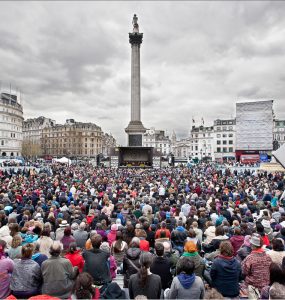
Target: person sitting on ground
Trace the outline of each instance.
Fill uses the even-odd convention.
[[[93,285],[93,279],[92,277],[89,273],[85,272],[81,272],[77,277],[75,281],[73,289],[71,298],[72,300],[81,299],[89,299],[96,300],[100,298],[100,290]]]
[[[78,267],[79,272],[81,273],[83,270],[84,264],[84,260],[79,249],[77,249],[77,245],[76,242],[74,242],[69,245],[69,248],[67,254],[66,252],[65,258],[69,260],[71,263],[73,267]]]
[[[11,278],[11,282],[10,287],[13,295],[18,298],[23,299],[38,295],[41,291],[42,276],[41,271],[39,264],[32,260],[32,256],[34,249],[34,245],[28,243],[22,247],[22,255],[21,259],[16,259],[14,262],[14,269]]]
[[[69,226],[64,229],[64,234],[60,241],[62,243],[63,247],[63,251],[66,252],[68,251],[69,247],[70,244],[74,242],[75,242],[75,240],[73,236],[72,235],[71,227]]]
[[[8,255],[12,260],[18,258],[18,259],[21,258],[22,252],[22,248],[21,243],[22,245],[22,239],[20,235],[18,234],[14,236],[11,243],[11,247],[8,251]]]
[[[83,249],[88,238],[88,234],[86,230],[85,232],[86,227],[86,223],[85,222],[81,222],[78,229],[73,232],[73,236],[76,242],[78,248]]]
[[[44,253],[43,255],[40,251],[40,246],[37,242],[35,245],[34,243],[34,251],[32,256],[32,260],[33,260],[38,263],[41,268],[41,265],[44,261],[48,259],[48,258]]]
[[[272,262],[279,264],[280,266],[282,265],[282,261],[285,256],[284,243],[282,239],[280,238],[276,238],[278,239],[273,239],[272,243],[272,247],[273,249],[266,252],[267,256],[268,254],[272,260]]]
[[[223,226],[217,226],[215,232],[215,236],[209,244],[203,244],[203,250],[206,252],[212,252],[216,251],[219,247],[220,243],[225,240],[228,240],[228,238],[225,234],[225,232]]]
[[[239,296],[239,282],[241,279],[241,267],[239,262],[234,256],[234,250],[232,245],[229,241],[225,241],[220,244],[220,255],[214,259],[211,269],[210,273],[212,282],[212,286],[218,290],[224,297],[234,298]]]
[[[245,283],[249,290],[253,289],[259,293],[263,287],[269,285],[270,279],[270,273],[269,269],[272,262],[271,258],[267,255],[262,247],[263,245],[263,241],[262,237],[258,234],[254,233],[250,240],[252,251],[242,262],[242,272],[245,278]]]
[[[177,265],[177,276],[175,276],[172,282],[170,290],[165,290],[165,299],[203,299],[205,293],[205,289],[204,284],[201,278],[195,275],[194,270],[194,263],[186,257],[182,257],[179,261]]]
[[[50,249],[50,253],[51,257],[47,260],[43,262],[41,268],[43,279],[42,293],[55,297],[66,299],[71,295],[75,279],[78,273],[78,268],[72,266],[71,262],[67,259],[60,256],[63,249],[62,244],[58,241],[54,241]]]
[[[161,288],[162,290],[161,280],[160,276],[150,273],[150,267],[152,263],[153,259],[153,255],[147,252],[143,252],[140,257],[140,268],[137,274],[131,275],[129,282],[129,293],[130,299],[134,299],[137,295],[145,295],[149,299],[159,299],[161,295]]]
[[[91,273],[90,274],[93,278],[95,284],[99,286],[106,284],[110,282],[111,282],[111,276],[108,261],[110,254],[109,254],[104,251],[100,249],[100,247],[102,243],[102,239],[101,235],[97,234],[91,236],[92,249],[85,251],[84,251],[82,255],[85,261],[85,262],[83,270],[85,272]]]
[[[10,292],[10,287],[11,275],[13,271],[14,267],[14,263],[11,259],[6,257],[5,255],[6,241],[2,240],[0,240],[0,272],[2,275],[0,278],[0,299],[4,299],[9,296]]]

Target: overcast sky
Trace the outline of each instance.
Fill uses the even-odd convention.
[[[281,1],[271,2],[224,2],[164,2],[160,1],[154,2],[78,2],[74,1],[54,2],[12,2],[0,2],[0,78],[3,87],[10,82],[23,91],[24,118],[43,115],[54,119],[59,123],[63,123],[68,118],[96,123],[106,132],[112,132],[120,144],[126,145],[126,136],[124,129],[128,124],[130,117],[130,63],[131,49],[128,39],[128,32],[132,32],[132,17],[134,13],[138,14],[140,31],[144,33],[143,43],[141,47],[141,71],[142,119],[144,126],[167,130],[170,135],[174,129],[179,137],[187,137],[193,116],[199,123],[204,116],[205,125],[210,125],[215,118],[229,118],[235,116],[235,102],[244,100],[275,99],[274,109],[277,118],[285,118],[285,3]]]

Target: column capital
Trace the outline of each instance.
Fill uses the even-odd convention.
[[[143,33],[133,32],[134,33],[129,33],[129,43],[133,45],[136,44],[136,45],[140,45],[142,43]]]

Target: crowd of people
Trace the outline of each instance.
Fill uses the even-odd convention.
[[[246,170],[240,171],[228,169],[224,172],[211,163],[200,163],[190,168],[178,167],[159,169],[127,169],[95,168],[89,165],[69,165],[51,164],[47,173],[18,169],[16,173],[0,169],[0,299],[56,299],[224,299],[228,298],[259,299],[285,299],[285,178],[284,173]],[[123,285],[119,283],[118,278],[123,278]]]

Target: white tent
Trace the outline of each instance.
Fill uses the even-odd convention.
[[[283,145],[278,149],[272,153],[272,154],[279,163],[285,168],[285,144]]]
[[[59,159],[54,159],[55,163],[56,162],[62,163],[71,164],[71,160],[65,157],[63,157]]]

